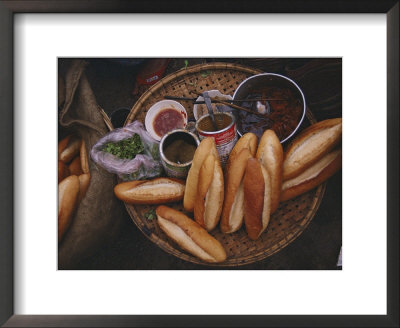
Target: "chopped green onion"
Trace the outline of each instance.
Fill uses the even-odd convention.
[[[137,154],[141,154],[144,150],[144,146],[138,134],[134,134],[131,138],[128,138],[115,143],[108,143],[104,146],[103,151],[110,153],[117,157],[121,159],[134,159]]]

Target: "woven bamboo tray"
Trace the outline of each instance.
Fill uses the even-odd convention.
[[[165,251],[179,258],[193,263],[216,266],[238,266],[252,263],[264,259],[281,250],[295,240],[305,229],[311,221],[319,207],[325,191],[326,182],[314,190],[286,202],[281,203],[278,209],[271,217],[269,225],[259,239],[254,241],[248,238],[244,228],[232,234],[223,234],[218,227],[210,233],[221,242],[227,253],[227,259],[224,263],[212,264],[206,263],[184,251],[163,233],[155,219],[150,221],[145,218],[145,213],[157,206],[139,205],[134,206],[126,204],[126,208],[133,221],[147,237]],[[225,63],[213,63],[193,66],[178,71],[165,77],[145,92],[134,105],[127,119],[126,124],[136,120],[144,121],[147,111],[154,103],[163,99],[165,95],[184,97],[194,97],[205,90],[218,89],[223,93],[232,95],[239,84],[249,76],[261,73],[261,71],[235,64]],[[187,111],[189,118],[193,118],[193,104],[189,101],[180,101]],[[183,208],[182,202],[167,205],[187,214],[189,217],[193,217],[191,213],[186,213]],[[306,117],[309,123],[315,123],[315,119],[307,109]]]

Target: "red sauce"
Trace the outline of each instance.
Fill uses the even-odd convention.
[[[153,127],[154,131],[157,135],[161,137],[168,132],[175,129],[180,129],[184,127],[184,119],[181,114],[176,110],[171,108],[167,108],[160,111],[155,117],[153,121]]]
[[[242,133],[251,132],[255,133],[260,138],[266,129],[272,129],[277,135],[280,140],[287,138],[294,130],[297,126],[303,113],[303,106],[301,100],[296,97],[290,89],[273,87],[265,87],[258,90],[251,90],[250,94],[247,98],[261,98],[284,99],[286,100],[273,101],[269,101],[271,112],[265,119],[257,115],[242,111],[239,111],[238,128]],[[246,103],[242,103],[242,106],[249,108]]]

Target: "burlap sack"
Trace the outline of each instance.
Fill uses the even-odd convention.
[[[89,163],[91,179],[89,187],[77,210],[72,223],[58,247],[58,269],[73,269],[80,262],[94,253],[107,243],[115,239],[118,235],[125,210],[122,203],[117,200],[112,190],[117,182],[116,176],[107,172],[98,166],[89,158]],[[65,76],[65,101],[59,113],[60,134],[63,130],[78,135],[85,141],[88,155],[92,146],[108,131],[89,83],[84,73],[86,62],[79,60],[74,60],[70,64]]]

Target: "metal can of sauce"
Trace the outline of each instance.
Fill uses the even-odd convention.
[[[182,179],[186,178],[192,162],[195,151],[200,142],[196,135],[184,129],[176,129],[165,134],[162,138],[159,145],[159,150],[162,164],[167,176]]]
[[[223,166],[225,165],[233,148],[237,141],[237,130],[236,123],[234,115],[229,112],[221,112],[219,113],[214,113],[214,115],[217,127],[217,131],[213,126],[210,115],[208,114],[201,117],[196,123],[196,129],[200,139],[201,140],[207,137],[213,137],[215,141],[217,150],[220,158],[221,164]]]

